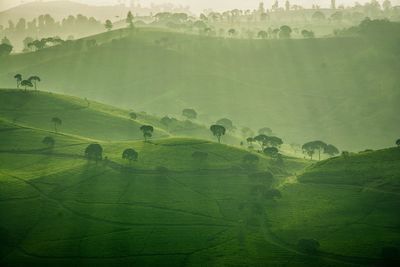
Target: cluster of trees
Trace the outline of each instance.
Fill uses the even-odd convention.
[[[96,161],[97,164],[97,162],[102,160],[103,158],[103,149],[101,145],[97,143],[96,143],[88,145],[85,149],[84,154],[87,159]],[[139,154],[135,149],[131,148],[126,148],[122,153],[122,159],[124,159],[131,163],[138,160]]]
[[[24,77],[20,74],[16,74],[14,77],[14,78],[16,81],[17,88],[18,90],[21,86],[24,87],[25,91],[26,91],[29,86],[31,88],[34,87],[36,91],[37,89],[37,83],[40,82],[41,82],[41,78],[38,76],[30,76],[29,78],[25,79],[22,78]]]
[[[2,57],[10,55],[13,49],[13,45],[12,47],[10,40],[6,37],[3,37],[0,44],[0,57]]]
[[[101,32],[103,27],[101,22],[92,17],[89,18],[80,14],[76,16],[71,15],[65,18],[60,21],[56,21],[51,15],[47,14],[33,19],[32,21],[27,21],[26,19],[22,18],[15,22],[10,20],[7,26],[0,26],[0,35],[7,36],[16,44],[22,41],[24,45],[23,49],[27,51],[31,48],[26,45],[35,41],[31,38],[26,36],[35,36],[40,39],[35,42],[35,47],[45,47],[45,42],[41,39],[47,36],[59,35],[66,39],[72,39],[76,36],[85,36]],[[58,37],[52,39],[62,39]],[[49,40],[48,42],[53,42]]]
[[[318,141],[313,141],[305,143],[302,147],[303,153],[308,156],[309,156],[311,160],[312,160],[315,153],[318,153],[318,158],[320,161],[321,157],[321,154],[326,154],[330,156],[334,156],[339,154],[340,153],[338,149],[333,145],[329,144],[326,144],[325,142],[317,140]]]

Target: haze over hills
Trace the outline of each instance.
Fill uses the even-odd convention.
[[[227,39],[181,34],[160,30],[143,29],[134,34],[116,41],[130,31],[113,31],[88,38],[98,40],[99,46],[93,48],[60,46],[42,50],[37,52],[12,56],[0,62],[0,84],[10,88],[15,84],[12,76],[19,72],[25,76],[40,72],[45,87],[53,91],[91,98],[128,109],[143,110],[160,115],[179,115],[184,108],[193,107],[201,114],[200,119],[207,124],[223,117],[230,118],[238,127],[249,126],[255,130],[267,126],[289,143],[320,139],[338,146],[342,149],[358,150],[391,146],[400,130],[399,124],[393,123],[397,118],[397,106],[400,96],[398,89],[399,79],[396,73],[399,61],[393,60],[399,55],[389,47],[382,48],[360,38],[340,38],[293,40],[249,40]],[[371,51],[383,56],[372,57],[365,55]]]

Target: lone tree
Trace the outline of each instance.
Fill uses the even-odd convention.
[[[14,77],[15,81],[16,79],[17,84],[17,88],[19,89],[22,79],[22,75],[20,74],[16,74]]]
[[[44,144],[45,145],[49,148],[53,148],[55,145],[55,141],[53,137],[47,136],[42,140],[43,145]]]
[[[3,44],[0,44],[0,57],[6,56],[10,55],[13,49],[13,46],[5,43],[1,43]]]
[[[100,144],[94,143],[96,144],[90,144],[85,150],[85,157],[89,159],[90,160],[94,160],[97,162],[103,159],[102,158],[103,149]]]
[[[105,29],[106,27],[107,31],[111,31],[113,27],[113,25],[111,21],[110,20],[106,20],[105,25]]]
[[[197,117],[197,112],[193,109],[185,109],[182,111],[182,115],[189,119],[196,119]]]
[[[58,126],[62,125],[62,121],[61,119],[57,117],[53,117],[51,120],[51,121],[54,125],[55,132],[58,132]]]
[[[218,141],[218,143],[221,143],[221,138],[224,134],[225,135],[226,130],[224,126],[220,125],[213,125],[210,127],[210,131],[214,134],[213,135],[217,137]]]
[[[144,125],[140,127],[140,129],[143,133],[144,138],[145,140],[146,143],[148,139],[152,137],[154,130],[153,126],[149,125]]]
[[[138,152],[137,152],[133,149],[131,148],[127,148],[129,149],[125,149],[122,154],[122,158],[128,160],[130,164],[133,161],[137,161],[138,159]]]
[[[27,87],[33,87],[33,85],[31,81],[27,80],[22,80],[20,84],[20,85],[24,87],[25,91],[27,90]]]
[[[131,12],[130,10],[127,15],[126,22],[127,23],[129,28],[134,28],[134,24],[133,23],[134,17],[132,13]]]
[[[396,144],[399,148],[400,146],[400,140],[399,138],[396,142]]]
[[[339,154],[340,152],[334,145],[328,144],[324,149],[324,154],[326,154],[332,157],[333,157]]]
[[[220,126],[226,127],[224,128],[228,131],[233,131],[235,128],[232,121],[231,120],[226,118],[223,118],[219,120],[215,123],[218,125],[222,125]]]
[[[267,39],[268,37],[268,33],[266,31],[262,30],[258,32],[257,37],[261,39]]]
[[[28,79],[31,83],[33,80],[34,87],[36,91],[37,89],[37,82],[41,82],[41,81],[40,77],[36,76],[32,76]]]
[[[314,152],[318,152],[319,159],[320,161],[321,152],[323,152],[327,146],[327,144],[322,141],[314,141],[306,143],[302,146],[303,153],[307,154],[311,159],[312,161],[313,155],[316,153]]]

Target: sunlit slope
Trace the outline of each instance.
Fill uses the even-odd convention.
[[[127,33],[115,31],[92,37],[101,43],[114,37],[114,41],[89,49],[82,45],[47,49],[36,53],[12,56],[0,63],[0,83],[9,86],[13,85],[13,74],[19,72],[25,75],[38,74],[43,78],[43,87],[56,91],[77,95],[136,110],[144,110],[162,115],[179,115],[183,108],[194,107],[208,123],[223,117],[230,117],[236,124],[260,128],[266,125],[286,139],[300,143],[306,140],[321,139],[345,149],[373,148],[391,145],[400,129],[398,124],[392,122],[397,118],[396,111],[400,96],[397,88],[399,84],[397,51],[375,47],[362,39],[352,38],[341,38],[298,40],[241,40],[213,38],[179,34],[141,28],[140,31],[122,40],[117,39]]]
[[[259,163],[250,168],[241,162],[246,151],[202,140],[174,138],[149,142],[100,142],[108,159],[97,163],[83,159],[83,150],[90,143],[75,137],[53,134],[56,144],[53,149],[46,149],[38,142],[39,136],[49,133],[36,129],[26,129],[3,121],[0,125],[0,139],[6,139],[6,144],[1,143],[0,158],[0,264],[39,266],[47,265],[68,266],[77,262],[84,265],[114,266],[118,264],[148,266],[174,266],[179,265],[198,266],[206,263],[215,266],[223,266],[227,264],[255,265],[270,261],[280,263],[290,260],[304,266],[310,266],[310,262],[292,252],[267,241],[252,224],[260,218],[252,211],[253,199],[250,192],[254,182],[246,174],[269,169],[278,175],[282,173],[271,159],[260,156]],[[121,159],[122,149],[133,147],[140,153],[138,161],[130,163]],[[209,155],[207,159],[200,161],[190,156],[198,150]],[[325,259],[313,259],[316,266]],[[300,164],[306,165],[300,160],[292,160]]]
[[[366,190],[385,190],[399,193],[400,185],[400,148],[391,148],[377,151],[368,151],[346,156],[337,157],[317,163],[307,168],[305,172],[298,179],[304,183],[331,184],[339,184],[359,186]]]
[[[129,140],[142,139],[143,135],[139,128],[147,121],[133,120],[129,118],[129,112],[108,106],[100,104],[84,99],[55,94],[35,91],[9,90],[0,90],[0,118],[15,124],[54,132],[55,128],[52,118],[56,117],[61,119],[61,125],[57,125],[57,130],[62,133],[69,135],[73,135],[95,140]],[[166,132],[155,129],[155,137],[168,136]]]
[[[380,260],[383,250],[388,247],[398,247],[400,238],[398,228],[400,224],[400,216],[398,212],[400,208],[400,195],[399,191],[400,173],[400,148],[394,148],[334,158],[317,163],[307,168],[297,179],[293,177],[281,187],[282,197],[270,211],[271,229],[275,236],[293,247],[299,238],[312,238],[319,241],[323,255],[341,260],[352,260],[362,264],[381,265]]]

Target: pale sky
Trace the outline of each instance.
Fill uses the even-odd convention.
[[[200,12],[208,7],[218,11],[236,8],[245,9],[252,9],[256,7],[261,0],[135,0],[144,6],[148,6],[152,3],[165,3],[167,2],[185,6],[189,5],[194,12]],[[318,4],[322,7],[329,7],[330,3],[330,0],[290,0],[291,4],[300,4],[304,6],[310,6],[313,4]],[[95,5],[107,5],[128,2],[130,0],[75,0],[73,1]],[[22,3],[36,1],[38,0],[0,0],[0,11]],[[363,3],[371,1],[369,0],[336,0],[337,4],[352,5],[356,2]],[[265,6],[270,7],[275,0],[264,0]],[[400,4],[400,0],[391,0],[392,4]],[[279,0],[281,6],[283,6],[286,0]],[[55,1],[53,0],[41,0],[44,1]],[[377,0],[382,3],[384,0]]]

